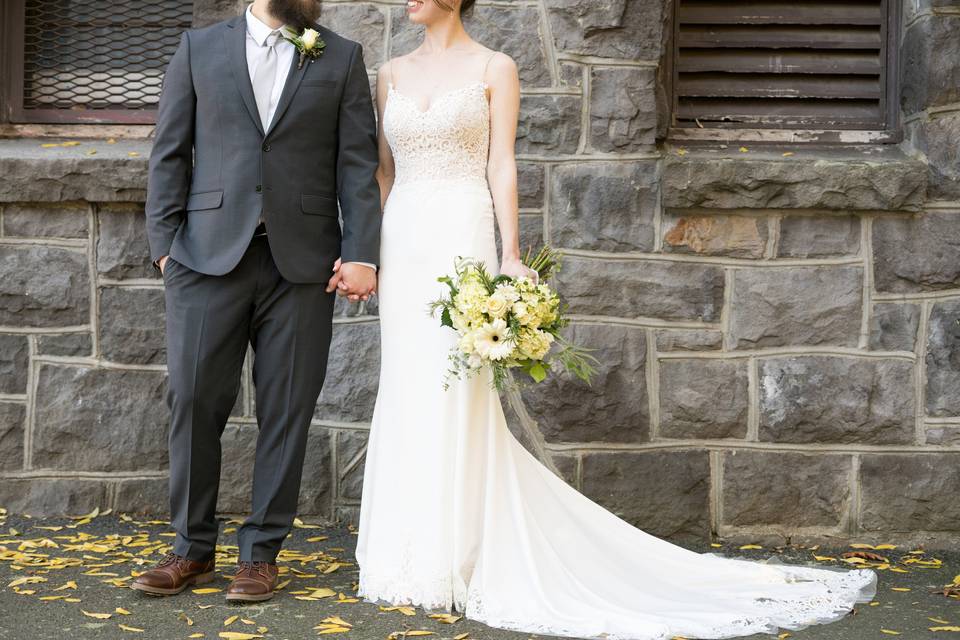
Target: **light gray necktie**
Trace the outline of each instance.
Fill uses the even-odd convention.
[[[265,132],[268,128],[270,112],[270,104],[277,73],[278,57],[275,47],[280,35],[280,31],[276,30],[270,33],[266,39],[264,46],[268,49],[255,70],[252,83],[259,115]]]

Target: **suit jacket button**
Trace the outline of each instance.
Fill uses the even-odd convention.
[[[261,191],[262,193],[262,185],[257,185],[256,188],[256,192],[260,193]]]
[[[268,143],[264,143],[262,147],[262,150],[265,152],[269,152],[271,149],[271,145]]]

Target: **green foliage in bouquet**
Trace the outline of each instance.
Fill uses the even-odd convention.
[[[539,283],[527,277],[492,276],[481,261],[458,258],[454,276],[441,276],[438,281],[447,285],[449,293],[430,304],[430,315],[439,315],[441,325],[455,330],[461,338],[450,354],[451,367],[444,385],[448,389],[450,379],[477,373],[484,365],[491,368],[493,385],[500,392],[514,380],[510,375],[510,369],[520,369],[535,383],[544,381],[553,367],[559,366],[589,384],[596,371],[593,365],[597,362],[585,349],[571,343],[561,335],[561,330],[569,324],[558,295],[546,282],[560,270],[559,254],[547,246],[534,255],[529,249],[523,259],[523,263],[538,273]]]

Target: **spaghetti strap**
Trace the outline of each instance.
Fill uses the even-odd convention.
[[[481,80],[484,84],[488,84],[485,81],[486,76],[489,65],[493,58],[497,55],[498,51],[494,51],[488,58],[485,65],[482,76],[481,75]]]

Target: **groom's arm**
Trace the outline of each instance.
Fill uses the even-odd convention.
[[[341,258],[343,263],[355,262],[376,265],[379,261],[380,231],[380,191],[375,177],[378,161],[375,117],[361,45],[354,47],[339,109],[337,171],[338,182],[337,189],[343,221],[343,231],[341,245]]]
[[[196,98],[190,68],[190,48],[188,32],[184,32],[179,46],[169,63],[163,79],[161,96],[159,100],[155,138],[149,160],[147,195],[145,209],[148,241],[154,266],[162,257],[167,256],[177,230],[182,221],[191,178],[194,135]]]

